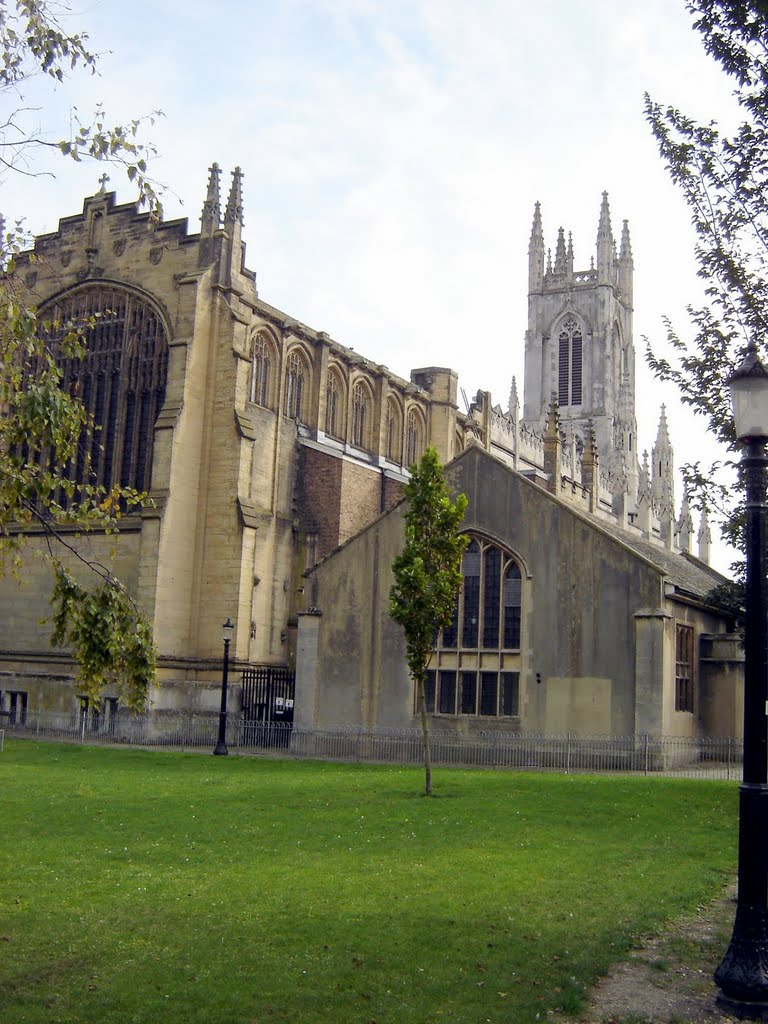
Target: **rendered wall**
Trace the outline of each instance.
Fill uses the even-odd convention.
[[[448,472],[452,487],[468,494],[467,527],[493,537],[517,554],[530,581],[530,601],[523,609],[526,637],[521,682],[522,718],[525,729],[541,731],[608,732],[618,735],[633,733],[635,713],[634,667],[635,657],[634,613],[641,607],[659,603],[661,595],[661,574],[624,546],[534,484],[472,449]]]
[[[684,715],[685,722],[670,721],[665,709],[674,690],[674,651],[669,650],[669,631],[682,610],[664,611],[663,572],[582,516],[473,446],[447,470],[451,486],[469,497],[465,527],[500,543],[518,558],[524,572],[519,721],[433,715],[435,726],[457,729],[522,728],[529,731],[632,735],[639,731],[694,733],[697,727],[694,715]],[[302,707],[302,671],[297,681],[297,707],[317,725],[416,725],[411,682],[406,669],[403,635],[386,612],[392,561],[402,545],[402,507],[383,517],[314,569],[311,575],[311,602],[321,613],[311,621],[315,637],[308,642],[307,679],[313,711]],[[713,632],[720,623],[686,607],[685,614]]]

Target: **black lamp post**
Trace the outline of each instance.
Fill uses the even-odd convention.
[[[721,991],[717,1002],[743,1019],[768,1020],[768,588],[766,581],[768,530],[767,476],[768,408],[768,372],[762,365],[752,342],[743,361],[730,380],[736,435],[744,447],[741,466],[746,495],[745,539],[746,543],[745,650],[743,772],[739,801],[738,893],[733,937],[714,978]]]
[[[222,628],[224,646],[222,676],[218,740],[213,755],[228,755],[228,749],[226,743],[227,703],[227,689],[229,658],[229,649],[234,627],[229,617]]]

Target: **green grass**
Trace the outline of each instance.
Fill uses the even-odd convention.
[[[421,797],[422,773],[412,768],[320,764],[101,749],[9,740],[0,760],[0,1018],[6,1024],[123,1024],[155,1021],[164,1024],[397,1024],[534,1022],[553,1009],[577,1011],[585,991],[639,936],[718,892],[735,870],[737,791],[733,784],[684,780],[437,771],[435,799]]]

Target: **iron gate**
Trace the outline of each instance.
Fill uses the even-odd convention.
[[[242,697],[242,714],[244,733],[243,739],[246,745],[287,746],[290,739],[294,710],[295,672],[286,668],[262,666],[245,670],[241,677]]]

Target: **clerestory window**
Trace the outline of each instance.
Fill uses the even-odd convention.
[[[253,344],[251,388],[250,401],[264,407],[271,407],[271,381],[273,370],[273,350],[271,345],[263,335],[257,335]]]
[[[401,426],[402,421],[400,411],[394,400],[390,398],[387,402],[386,413],[386,456],[388,460],[400,464],[402,449]]]
[[[413,410],[408,413],[406,425],[406,456],[405,465],[409,467],[417,463],[423,453],[424,445],[424,434],[421,422],[417,414]]]
[[[325,428],[325,433],[339,439],[343,437],[343,403],[340,385],[335,371],[331,370],[328,375],[326,393]]]
[[[370,403],[369,394],[364,384],[358,382],[353,389],[352,408],[352,445],[362,449],[368,448],[367,437],[370,415]]]
[[[289,357],[286,378],[286,400],[285,415],[292,419],[302,420],[303,400],[305,385],[305,366],[303,360],[297,351],[293,351]]]

